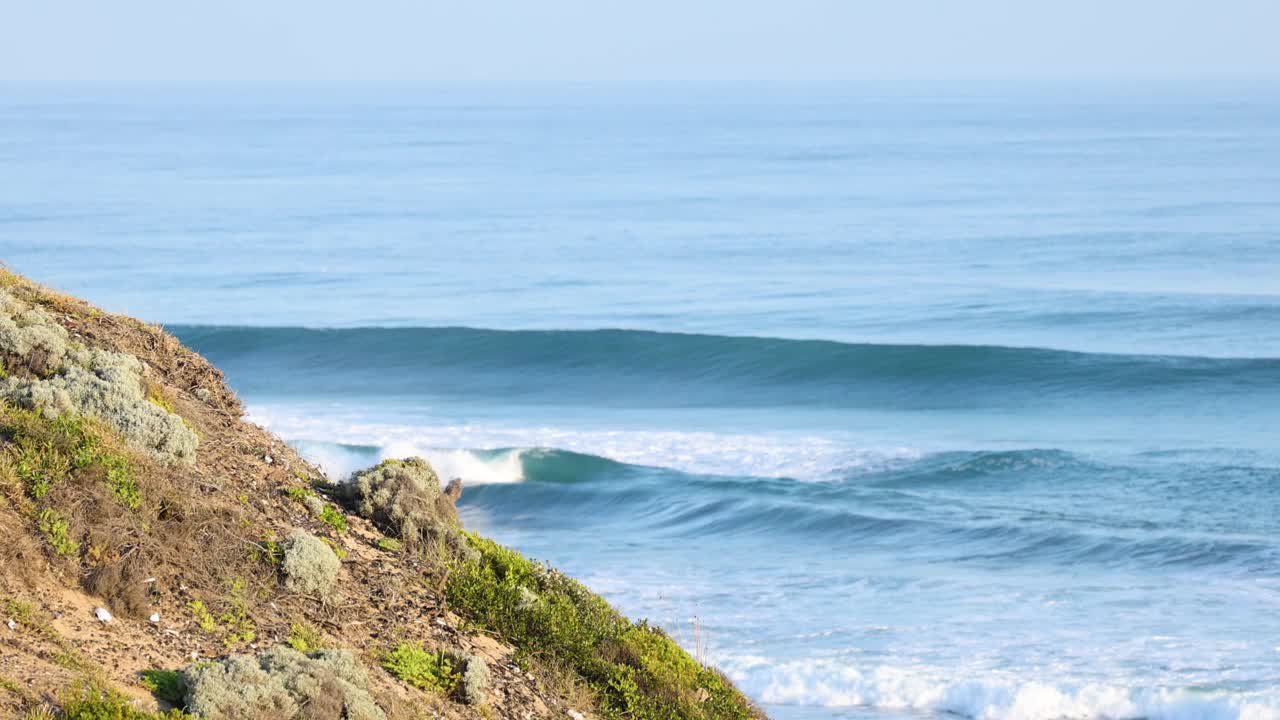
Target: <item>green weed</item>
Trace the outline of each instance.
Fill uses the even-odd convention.
[[[423,690],[448,694],[455,690],[462,677],[462,664],[446,653],[426,650],[419,643],[400,643],[382,658],[382,665],[387,671],[408,684]]]
[[[186,689],[184,680],[181,672],[171,670],[152,669],[141,672],[141,684],[157,698],[173,705],[182,705]]]

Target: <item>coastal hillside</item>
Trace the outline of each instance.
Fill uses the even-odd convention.
[[[95,720],[146,720],[150,718],[380,720],[419,718],[518,718],[741,719],[764,717],[721,673],[696,661],[658,628],[630,621],[574,579],[464,529],[454,507],[467,479],[439,478],[426,460],[388,460],[335,484],[274,435],[242,420],[243,408],[216,368],[157,326],[109,313],[0,269],[0,596],[0,718]]]

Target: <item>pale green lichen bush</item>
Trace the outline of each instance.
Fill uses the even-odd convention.
[[[351,652],[342,650],[322,650],[305,654],[286,647],[277,647],[256,656],[236,655],[212,662],[197,663],[184,671],[186,689],[186,708],[189,713],[204,720],[227,720],[242,718],[277,720],[384,720],[386,716],[369,692],[367,672]]]
[[[371,468],[355,473],[344,491],[359,514],[371,520],[412,548],[427,542],[441,542],[466,558],[474,555],[462,536],[453,501],[442,492],[438,477],[427,461],[417,457],[402,460],[387,460]]]
[[[95,348],[85,348],[69,340],[68,332],[43,310],[27,307],[4,291],[0,291],[0,352],[25,359],[33,372],[33,377],[21,377],[11,373],[0,381],[0,397],[26,408],[40,411],[51,419],[61,415],[82,415],[96,418],[109,424],[132,446],[167,462],[194,463],[198,437],[179,416],[150,401],[143,382],[144,365],[137,357]]]
[[[285,576],[285,587],[294,592],[326,598],[335,586],[341,562],[331,547],[322,540],[301,529],[295,529],[281,544],[283,551],[281,570]]]
[[[302,502],[305,507],[312,516],[319,518],[327,507],[323,500],[313,494],[303,496]]]
[[[479,656],[469,654],[464,656],[465,668],[459,690],[462,701],[471,705],[483,705],[486,700],[491,677],[487,662]]]

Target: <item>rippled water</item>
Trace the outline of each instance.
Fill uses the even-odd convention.
[[[281,90],[274,92],[8,88],[0,96],[0,256],[15,269],[118,310],[162,322],[224,369],[257,419],[339,475],[384,456],[425,453],[445,476],[464,477],[466,522],[582,578],[630,613],[658,621],[784,720],[937,716],[1047,720],[1061,717],[1280,718],[1280,94],[1256,86],[962,87]]]

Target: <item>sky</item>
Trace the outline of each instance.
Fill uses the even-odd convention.
[[[319,83],[378,82],[545,82],[822,81],[978,78],[1280,78],[1280,0],[735,0],[215,0],[0,0],[0,82]]]

